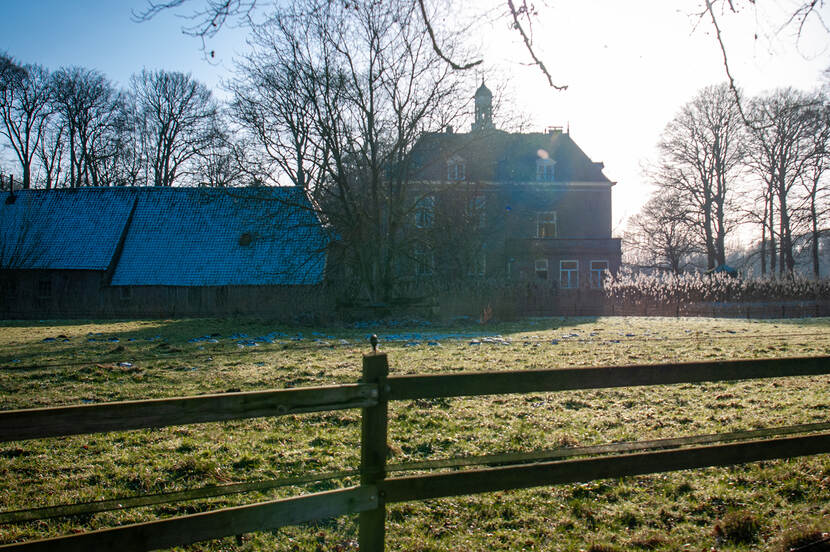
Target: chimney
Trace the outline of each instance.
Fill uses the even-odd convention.
[[[451,125],[447,125],[445,130],[446,134],[453,134],[453,126]]]

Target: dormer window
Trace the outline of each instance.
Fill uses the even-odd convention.
[[[460,156],[454,156],[447,161],[447,181],[462,181],[466,179],[466,171],[465,162]]]
[[[550,182],[554,181],[555,171],[555,161],[548,158],[539,158],[536,163],[536,180],[540,182]]]

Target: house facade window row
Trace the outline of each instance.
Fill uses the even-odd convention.
[[[464,220],[472,229],[481,229],[485,227],[486,221],[486,212],[487,204],[485,195],[481,194],[474,194],[465,201],[464,206]],[[416,228],[424,229],[433,227],[435,223],[436,209],[436,197],[433,195],[424,195],[417,200],[414,207],[414,224]]]
[[[543,157],[536,160],[536,171],[535,180],[538,182],[552,182],[556,181],[556,162],[549,158]],[[466,167],[466,161],[458,155],[454,155],[447,160],[447,181],[465,181],[467,176]]]
[[[558,274],[558,283],[560,288],[565,289],[576,289],[580,287],[580,264],[578,259],[564,259],[559,261]],[[609,273],[609,262],[606,260],[591,260],[589,263],[588,284],[591,288],[598,289],[602,288]],[[537,280],[541,280],[546,281],[550,280],[550,261],[546,258],[537,258],[534,262],[534,272]]]
[[[427,277],[435,275],[436,271],[436,259],[435,252],[425,244],[417,244],[412,251],[412,256],[414,263],[414,273],[416,277]],[[486,252],[483,248],[470,255],[466,262],[467,267],[466,274],[469,277],[480,278],[486,276]]]

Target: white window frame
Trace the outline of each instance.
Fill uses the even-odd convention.
[[[539,258],[534,261],[534,272],[537,278],[543,280],[549,280],[549,260],[546,258]],[[544,276],[541,276],[541,273],[544,273]]]
[[[476,194],[468,199],[466,207],[467,218],[470,222],[473,229],[480,229],[485,226],[486,202],[486,196],[483,194]]]
[[[609,272],[609,264],[607,260],[591,260],[589,265],[590,269],[590,283],[592,288],[596,289],[600,289],[604,287],[604,282],[606,277]],[[594,263],[605,263],[605,268],[595,268]]]
[[[564,260],[560,260],[560,273],[559,277],[560,287],[564,289],[576,289],[579,285],[579,261],[574,259],[566,259]],[[566,267],[564,263],[574,263],[572,267]]]
[[[435,202],[435,197],[432,195],[425,195],[417,200],[414,211],[416,228],[430,228],[434,225]]]
[[[539,158],[536,163],[536,180],[540,182],[553,182],[555,179],[555,161],[547,158]]]
[[[486,252],[483,250],[477,252],[473,255],[467,271],[468,276],[475,277],[483,277],[486,273]]]
[[[558,238],[558,217],[556,211],[545,211],[543,212],[537,212],[536,223],[536,238]],[[553,224],[553,236],[547,235],[544,231],[545,226]]]
[[[430,276],[434,274],[435,264],[435,259],[434,252],[425,246],[421,245],[416,245],[413,254],[415,261],[415,276]]]
[[[466,180],[466,165],[464,159],[458,156],[454,156],[447,160],[447,181],[462,181]]]

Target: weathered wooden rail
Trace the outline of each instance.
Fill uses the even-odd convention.
[[[385,549],[385,504],[530,487],[794,457],[830,452],[830,423],[820,423],[718,435],[695,436],[638,443],[625,443],[520,454],[508,454],[386,466],[389,401],[428,398],[509,394],[830,374],[830,356],[799,358],[705,362],[635,366],[390,376],[387,355],[379,353],[363,356],[363,378],[356,384],[201,396],[0,412],[0,442],[71,435],[357,408],[362,408],[360,485],[352,487],[60,537],[0,546],[0,550],[78,551],[96,549],[151,550],[358,513],[360,550],[373,551]],[[19,521],[123,507],[115,501],[103,501],[87,506],[71,505],[0,513],[0,521]],[[169,501],[275,486],[273,482],[232,485],[167,495]],[[390,477],[389,472],[481,465],[488,467],[440,473]],[[161,503],[163,496],[133,497],[135,505]],[[562,459],[569,456],[590,455],[594,457]]]

